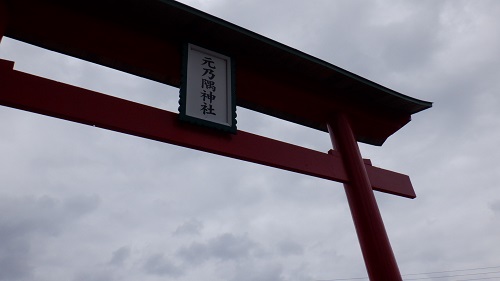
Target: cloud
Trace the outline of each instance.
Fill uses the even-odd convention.
[[[0,280],[22,280],[33,275],[34,268],[33,259],[44,252],[43,246],[33,243],[36,241],[43,241],[51,237],[60,235],[70,223],[74,223],[80,218],[96,209],[99,204],[99,200],[96,195],[72,197],[62,200],[47,196],[36,197],[30,196],[22,197],[0,198],[0,211],[3,215],[0,218]]]
[[[277,248],[279,253],[282,255],[286,256],[293,255],[301,255],[305,252],[304,251],[303,247],[299,244],[295,242],[287,240],[286,241],[282,241],[277,244]]]
[[[184,274],[183,270],[177,266],[171,261],[162,254],[153,254],[144,262],[143,266],[143,270],[148,274],[160,276],[178,277]]]
[[[252,281],[256,280],[263,281],[281,281],[285,280],[283,276],[283,269],[282,265],[275,263],[260,263],[257,265],[253,263],[245,263],[237,266],[234,275],[230,280],[233,281]]]
[[[177,256],[179,257],[187,263],[193,265],[198,265],[205,261],[209,259],[211,255],[210,255],[208,247],[206,244],[198,243],[199,242],[194,242],[189,245],[190,246],[185,247],[181,247],[177,252]]]
[[[179,225],[175,231],[172,233],[175,235],[199,235],[203,227],[203,223],[195,219],[190,219],[192,220],[187,221],[181,225]]]
[[[247,257],[249,256],[252,250],[256,248],[256,243],[252,241],[246,236],[237,236],[227,233],[219,236],[209,241],[208,245],[209,251],[211,255],[218,258],[222,260],[232,260]]]
[[[109,262],[110,265],[119,266],[123,265],[125,261],[129,258],[130,254],[130,248],[125,246],[123,246],[116,250],[112,253],[112,257],[110,261]]]
[[[30,263],[29,256],[30,248],[27,242],[23,241],[15,240],[3,240],[0,246],[0,280],[21,280],[29,277],[32,275],[34,266]],[[6,245],[3,243],[9,243]]]
[[[258,249],[258,245],[246,236],[239,236],[228,233],[224,233],[207,241],[206,243],[193,242],[189,246],[180,248],[177,252],[177,256],[184,260],[187,264],[197,265],[209,259],[216,259],[222,261],[235,261],[250,257],[252,253]]]
[[[500,216],[500,200],[495,202],[494,202],[490,204],[490,207],[493,212],[498,216]]]
[[[74,281],[110,281],[117,280],[112,272],[103,269],[99,270],[93,269],[95,270],[89,271],[81,272],[76,275],[74,279]]]

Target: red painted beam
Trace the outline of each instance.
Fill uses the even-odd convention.
[[[214,130],[183,123],[178,121],[177,114],[58,82],[13,70],[13,62],[0,60],[0,104],[7,106],[80,123],[91,125],[128,134],[243,160],[339,182],[347,182],[348,180],[342,161],[336,152],[324,153],[264,137],[241,131],[234,135],[222,133]],[[373,181],[373,189],[410,198],[416,198],[413,188],[407,176],[368,165]]]
[[[407,175],[387,170],[377,167],[369,165],[365,165],[366,170],[368,175],[373,189],[382,192],[400,196],[414,199],[416,198],[416,194],[412,186],[409,175]]]

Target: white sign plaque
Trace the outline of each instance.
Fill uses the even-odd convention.
[[[180,93],[180,119],[199,124],[213,127],[234,133],[236,130],[235,110],[236,111],[231,59],[228,57],[192,44],[188,44],[184,60],[184,75]]]

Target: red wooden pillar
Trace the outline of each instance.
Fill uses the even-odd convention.
[[[359,149],[347,117],[343,114],[339,114],[328,127],[331,139],[334,147],[340,154],[349,178],[349,183],[344,185],[345,190],[366,266],[370,281],[401,281],[402,279],[381,217]]]

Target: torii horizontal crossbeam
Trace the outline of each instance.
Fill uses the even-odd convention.
[[[336,151],[324,153],[264,137],[241,131],[236,135],[223,134],[201,127],[179,122],[177,114],[163,110],[40,77],[14,70],[14,62],[0,60],[0,104],[11,107],[85,124],[91,125],[115,131],[212,153],[335,181],[345,183],[349,181],[341,159]],[[410,198],[416,198],[409,176],[375,167],[366,161],[365,166],[374,190]]]

